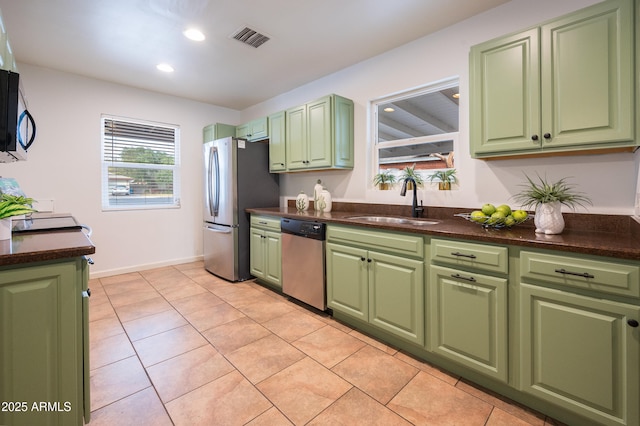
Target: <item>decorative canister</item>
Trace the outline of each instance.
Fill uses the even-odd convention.
[[[304,191],[300,191],[296,199],[296,209],[299,211],[304,211],[308,210],[309,206],[309,199],[307,195],[306,195]]]
[[[319,211],[326,212],[330,212],[332,208],[332,197],[329,191],[325,189],[323,189],[320,197],[322,201],[322,207]]]
[[[314,209],[316,210],[320,210],[319,205],[319,199],[324,188],[323,187],[320,179],[318,179],[316,184],[314,187],[313,196],[314,194]]]

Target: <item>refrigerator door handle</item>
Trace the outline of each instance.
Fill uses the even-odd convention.
[[[218,148],[213,146],[212,150],[213,162],[213,175],[215,179],[215,196],[213,200],[212,211],[212,216],[217,216],[219,212],[220,198],[220,168],[219,161]]]
[[[208,226],[207,225],[207,230],[216,233],[227,234],[231,233],[233,228],[229,227],[230,228],[221,229]]]

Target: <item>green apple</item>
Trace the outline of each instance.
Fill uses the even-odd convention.
[[[504,220],[504,224],[505,226],[510,227],[516,224],[516,221],[513,215],[508,215]]]
[[[522,210],[516,210],[512,213],[513,215],[513,217],[517,223],[519,223],[523,221],[528,217],[528,213],[526,211]]]
[[[476,211],[472,211],[470,215],[470,219],[475,222],[482,223],[486,222],[487,217],[483,212],[479,210],[474,210]]]
[[[500,211],[504,213],[506,215],[504,216],[509,216],[512,212],[511,207],[508,205],[504,204],[497,207],[496,206],[496,211]]]
[[[488,204],[484,204],[481,209],[482,213],[486,215],[486,216],[490,216],[497,211],[494,205],[492,204],[486,203]]]
[[[490,224],[499,224],[503,223],[506,217],[503,212],[497,211],[490,216],[490,218],[487,223]]]

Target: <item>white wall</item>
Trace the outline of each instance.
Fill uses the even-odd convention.
[[[535,25],[545,20],[594,4],[597,0],[567,0],[560,2],[553,0],[515,0],[451,27],[326,77],[243,111],[243,121],[315,99],[329,93],[336,93],[355,100],[355,166],[353,172],[344,171],[291,174],[282,177],[282,195],[293,198],[301,189],[310,194],[318,177],[337,200],[364,200],[376,203],[411,204],[411,197],[401,197],[398,191],[376,191],[371,184],[368,108],[369,101],[385,95],[457,75],[460,79],[460,137],[455,159],[460,185],[456,191],[437,191],[434,186],[426,185],[419,195],[426,205],[476,208],[486,202],[499,203],[513,203],[511,197],[519,191],[519,185],[525,180],[523,172],[535,177],[536,172],[552,179],[570,177],[569,181],[591,197],[594,205],[587,210],[592,213],[633,214],[637,169],[633,153],[529,159],[486,161],[472,159],[469,154],[468,54],[471,46],[486,40]]]
[[[238,123],[239,112],[206,104],[150,92],[23,64],[18,64],[30,109],[37,123],[37,136],[27,161],[0,165],[0,176],[16,178],[27,195],[39,199],[53,199],[55,213],[71,212],[79,221],[93,227],[92,240],[97,248],[91,273],[95,277],[195,259],[202,255],[202,162],[202,127],[213,122]],[[175,209],[102,212],[101,207],[100,118],[102,113],[179,125],[181,130],[181,208]]]

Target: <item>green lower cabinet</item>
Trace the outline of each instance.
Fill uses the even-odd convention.
[[[0,401],[3,405],[0,411],[0,424],[17,426],[22,425],[83,425],[83,420],[90,421],[88,337],[88,305],[82,291],[86,290],[88,268],[84,259],[72,259],[66,261],[23,267],[0,269],[0,381]]]
[[[640,320],[640,306],[632,305],[579,295],[533,285],[522,284],[520,290],[521,375],[520,380],[522,391],[581,415],[595,424],[610,425],[640,425],[640,333],[636,322]]]
[[[423,279],[424,262],[335,243],[326,243],[327,295],[328,306],[332,309],[369,323],[401,338],[420,345],[424,345],[424,330]]]
[[[431,266],[427,287],[428,291],[428,350],[455,361],[484,374],[504,382],[508,382],[508,347],[507,343],[508,329],[507,279],[473,273],[437,266]]]
[[[367,258],[369,279],[369,323],[419,345],[424,345],[424,279],[423,275],[424,267],[424,262],[370,251]]]
[[[361,320],[368,321],[369,315],[369,303],[368,270],[366,262],[367,250],[344,245],[331,243],[326,243],[327,302],[329,308],[344,313]]]
[[[281,287],[281,235],[279,232],[269,231],[252,227],[250,230],[250,273],[257,278],[280,289]]]

